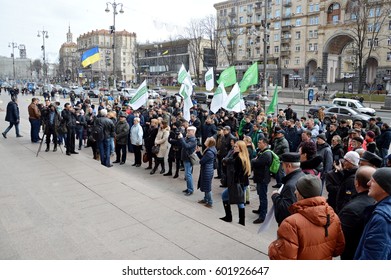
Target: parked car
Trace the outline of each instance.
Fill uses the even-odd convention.
[[[361,113],[366,114],[371,116],[375,116],[376,115],[376,111],[374,109],[367,107],[364,106],[360,101],[355,99],[339,98],[335,98],[334,100],[333,98],[332,104],[343,107],[346,107],[351,108]]]
[[[354,122],[357,121],[361,121],[362,123],[365,128],[367,124],[370,117],[368,115],[360,113],[357,111],[351,108],[347,107],[343,107],[335,106],[336,107],[331,107],[325,110],[325,115],[324,122],[327,124],[331,122],[331,117],[335,115],[337,117],[337,121],[339,121],[342,119],[346,119],[344,120],[350,119]]]
[[[120,91],[120,95],[126,98],[130,98],[129,99],[134,97],[137,91],[137,89],[129,88],[125,88]]]
[[[197,102],[198,103],[202,104],[206,104],[208,100],[208,93],[204,92],[196,92],[195,94],[194,92],[194,97],[193,97]]]
[[[160,97],[159,93],[153,90],[148,90],[148,97],[151,99],[155,99],[159,97]]]
[[[89,98],[98,98],[99,96],[99,90],[95,89],[93,90],[88,91],[88,94]]]
[[[318,112],[321,107],[324,107],[326,109],[330,108],[335,106],[336,105],[328,104],[316,104],[309,108],[308,112],[307,110],[307,115],[312,117],[314,118],[318,118]]]
[[[164,88],[160,87],[156,87],[152,89],[153,91],[157,92],[160,96],[165,97],[167,94],[167,90]]]
[[[249,95],[243,97],[243,98],[245,102],[246,106],[255,106],[257,105],[259,100],[261,100],[261,94],[255,93],[252,93],[248,94]]]

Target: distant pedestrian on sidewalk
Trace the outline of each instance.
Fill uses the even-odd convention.
[[[7,138],[6,135],[13,126],[15,126],[16,137],[23,137],[19,132],[19,126],[20,120],[19,109],[16,96],[15,98],[14,96],[9,103],[8,102],[5,120],[9,122],[9,126],[7,128],[2,134],[4,138]]]

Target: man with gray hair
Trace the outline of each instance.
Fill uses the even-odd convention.
[[[98,144],[100,154],[101,164],[107,167],[111,167],[113,166],[110,162],[110,138],[114,136],[114,132],[115,128],[113,122],[108,118],[107,117],[107,110],[105,109],[101,109],[99,113],[100,117],[95,120],[95,122],[94,126],[101,126],[103,131],[102,139],[101,139],[97,141],[97,146]]]

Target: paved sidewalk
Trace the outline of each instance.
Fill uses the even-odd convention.
[[[191,197],[183,197],[182,190],[186,187],[182,172],[178,179],[164,177],[160,174],[150,175],[147,170],[130,166],[133,162],[133,157],[130,153],[126,165],[105,168],[92,158],[91,149],[83,149],[79,155],[65,156],[59,149],[56,153],[43,151],[36,157],[38,145],[30,143],[27,107],[32,97],[20,96],[19,103],[22,118],[20,127],[23,138],[15,138],[14,128],[9,132],[6,139],[0,136],[0,259],[182,259],[267,259],[267,249],[270,242],[275,238],[277,225],[273,224],[269,231],[261,235],[257,234],[258,226],[251,223],[257,216],[250,212],[258,207],[258,199],[255,192],[251,191],[251,203],[246,209],[246,227],[239,225],[236,206],[232,206],[234,221],[229,224],[219,220],[224,211],[221,201],[219,182],[214,180],[214,206],[211,210],[197,203],[204,195],[197,190]],[[3,131],[9,125],[4,120],[6,106],[10,98],[3,92],[0,98],[3,102],[0,106],[0,130]],[[196,182],[199,173],[197,168],[194,173]]]

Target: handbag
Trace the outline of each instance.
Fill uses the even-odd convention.
[[[151,148],[151,152],[154,154],[158,154],[160,150],[160,145],[155,145]]]
[[[197,152],[193,152],[192,154],[188,156],[190,161],[193,166],[198,165],[199,165],[199,162],[200,160],[197,154],[195,153]]]
[[[143,163],[145,163],[149,162],[148,154],[146,153],[144,153],[143,156],[142,161],[143,159]]]

